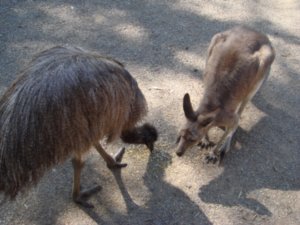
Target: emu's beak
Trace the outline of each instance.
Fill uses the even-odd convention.
[[[146,145],[150,151],[151,152],[153,152],[154,148],[154,143],[152,142],[150,143],[146,143]]]

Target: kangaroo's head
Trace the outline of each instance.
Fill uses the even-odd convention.
[[[182,156],[187,149],[192,147],[200,142],[202,138],[206,135],[208,131],[214,124],[214,120],[216,116],[216,111],[208,113],[199,113],[194,111],[192,106],[191,103],[189,94],[185,94],[183,100],[183,108],[187,122],[183,129],[181,129],[179,133],[179,137],[177,139],[177,144],[176,153],[178,156]]]

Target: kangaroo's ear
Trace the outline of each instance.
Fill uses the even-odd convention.
[[[183,108],[186,118],[192,122],[193,122],[197,121],[197,117],[195,113],[191,104],[190,97],[188,93],[187,92],[184,96],[183,101]]]

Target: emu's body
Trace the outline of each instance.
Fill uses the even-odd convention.
[[[9,87],[0,100],[0,191],[14,198],[21,191],[32,185],[37,183],[46,170],[59,163],[63,162],[73,156],[74,176],[73,197],[76,202],[83,203],[79,192],[80,188],[80,172],[83,164],[82,155],[94,145],[110,167],[122,167],[126,165],[118,162],[104,151],[98,141],[105,137],[111,141],[122,135],[130,135],[135,129],[136,124],[147,114],[147,107],[145,99],[135,80],[125,69],[121,63],[78,48],[54,47],[39,54],[21,74],[17,80]],[[148,125],[137,128],[152,136],[147,138],[148,144],[140,140],[138,142],[153,146],[157,136],[155,128]],[[149,126],[152,132],[148,132]]]
[[[204,142],[209,143],[207,139],[209,130],[213,127],[220,127],[225,130],[224,134],[211,154],[207,159],[215,162],[217,158],[224,156],[225,152],[229,150],[231,139],[238,125],[239,118],[245,106],[251,99],[259,89],[262,83],[267,79],[270,69],[275,57],[275,52],[269,40],[265,35],[247,27],[233,27],[235,28],[216,34],[212,39],[208,51],[208,55],[204,74],[205,92],[198,109],[194,112],[188,93],[184,97],[183,106],[187,122],[186,127],[181,130],[179,142],[177,149],[177,153],[180,157],[186,149],[202,141],[202,147]]]

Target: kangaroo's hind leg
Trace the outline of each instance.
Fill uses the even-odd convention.
[[[223,135],[214,148],[210,153],[205,159],[207,163],[211,163],[209,162],[216,163],[219,159],[219,164],[221,163],[225,155],[225,153],[229,151],[231,143],[232,137],[234,134],[238,126],[238,123],[239,119],[238,115],[234,113],[234,114],[223,115],[224,117],[224,123],[222,127],[226,127]]]

